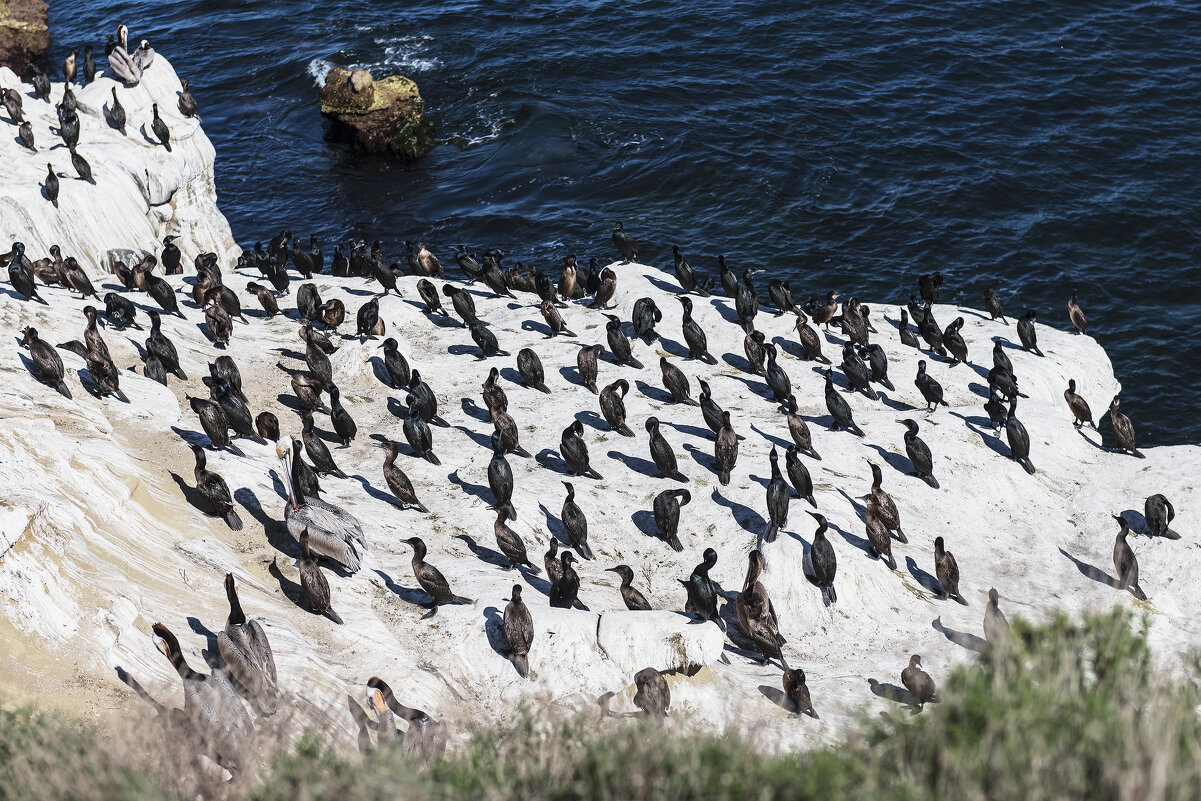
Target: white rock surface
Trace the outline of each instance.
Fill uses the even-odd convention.
[[[0,402],[0,481],[6,489],[1,517],[9,549],[0,562],[5,615],[23,654],[45,654],[41,691],[85,698],[97,712],[131,703],[113,675],[122,667],[165,703],[179,701],[178,680],[147,635],[150,622],[164,621],[180,635],[192,664],[203,666],[204,630],[219,631],[226,613],[221,576],[236,573],[247,612],[262,619],[276,652],[282,683],[301,711],[352,738],[345,697],[377,673],[399,687],[406,702],[458,721],[510,721],[522,701],[589,710],[602,692],[615,691],[614,710],[630,710],[632,674],[641,666],[707,668],[673,678],[673,708],[706,723],[758,728],[786,747],[836,735],[862,706],[893,704],[872,695],[868,680],[895,685],[910,652],[920,652],[935,681],[978,644],[986,591],[998,587],[1006,614],[1033,616],[1131,605],[1149,614],[1152,640],[1166,667],[1201,640],[1190,610],[1199,588],[1194,503],[1198,447],[1146,448],[1146,461],[1104,450],[1095,432],[1075,432],[1061,394],[1071,376],[1099,414],[1117,389],[1108,360],[1094,340],[1039,326],[1045,358],[1008,350],[1028,395],[1018,412],[1032,436],[1035,477],[1007,458],[982,421],[979,368],[930,363],[952,406],[926,416],[912,379],[919,354],[898,344],[891,308],[874,313],[898,391],[879,403],[846,393],[867,440],[827,430],[820,370],[789,355],[781,356],[823,460],[806,459],[839,561],[837,605],[828,608],[802,571],[814,524],[796,499],[784,535],[763,547],[769,565],[764,579],[779,614],[789,662],[804,667],[821,720],[797,721],[778,705],[781,672],[727,648],[728,665],[719,663],[720,631],[674,612],[625,612],[610,565],[634,565],[637,585],[659,610],[683,609],[680,584],[709,545],[721,554],[714,576],[730,594],[740,588],[749,552],[764,527],[768,450],[787,441],[784,417],[761,394],[764,382],[730,367],[742,359],[741,337],[726,299],[696,302],[715,354],[730,354],[715,368],[680,358],[679,306],[662,288],[668,276],[648,267],[619,265],[618,313],[627,318],[637,297],[655,296],[664,312],[662,346],[690,377],[705,376],[744,439],[731,486],[720,488],[710,468],[712,448],[698,409],[663,404],[655,349],[636,344],[644,371],[602,363],[601,383],[626,376],[633,439],[612,435],[596,413],[598,399],[575,382],[575,353],[581,343],[605,341],[600,313],[572,305],[563,315],[580,337],[548,339],[528,295],[518,304],[476,294],[476,303],[509,352],[533,346],[546,366],[550,396],[514,384],[513,358],[478,359],[466,329],[435,325],[417,308],[414,278],[401,280],[407,298],[381,301],[389,332],[435,390],[450,428],[433,429],[440,469],[403,453],[400,460],[431,514],[402,511],[389,503],[374,432],[402,441],[401,420],[388,412],[401,398],[372,374],[379,343],[346,338],[334,359],[336,380],[361,432],[351,449],[333,451],[349,480],[322,479],[326,499],[347,506],[364,522],[370,545],[365,568],[353,577],[330,576],[341,627],[299,609],[290,599],[297,580],[272,448],[241,440],[244,460],[223,452],[209,459],[234,489],[246,527],[236,534],[188,504],[180,487],[193,484],[187,440],[204,441],[182,393],[201,393],[206,362],[218,354],[200,334],[200,312],[185,299],[186,320],[163,318],[191,379],[167,389],[130,372],[122,377],[131,405],[90,397],[79,384],[80,359],[67,353],[71,402],[29,378],[15,335],[0,346],[6,392]],[[542,577],[529,580],[497,566],[486,477],[488,453],[479,389],[489,367],[498,366],[530,460],[515,457],[517,530],[538,563],[564,498],[557,454],[560,431],[578,414],[601,481],[574,479],[598,560],[579,565],[588,612],[549,609]],[[299,367],[295,320],[257,317],[236,326],[232,346],[254,411],[272,409],[293,433],[298,419],[280,403],[291,391],[276,361]],[[1112,575],[1113,513],[1136,509],[1152,492],[1165,492],[1177,504],[1179,541],[1133,537],[1148,604],[1084,575],[1074,559]],[[642,423],[651,413],[661,418],[694,494],[681,519],[682,555],[644,533],[653,496],[673,484],[641,473],[649,459]],[[911,543],[893,545],[899,572],[866,557],[856,498],[870,488],[869,458],[881,464]],[[52,342],[80,336],[82,302],[49,288],[50,307],[0,298],[0,325],[10,333],[32,323]],[[536,627],[531,681],[523,681],[501,654],[497,623],[514,580],[523,582]],[[457,592],[479,600],[425,618],[403,538],[420,534]],[[899,418],[916,417],[936,459],[940,491],[907,476]],[[959,562],[968,608],[932,595],[932,541],[941,533]],[[937,307],[940,323],[963,313],[972,360],[989,363],[990,338],[1013,332],[968,310]],[[373,288],[360,279],[317,279],[323,298],[340,297],[355,311]],[[119,366],[135,365],[144,332],[104,332]],[[793,341],[792,319],[761,312],[758,325],[772,340]]]
[[[73,87],[79,103],[80,133],[77,151],[90,163],[96,185],[79,180],[59,133],[55,105],[36,99],[31,84],[24,84],[9,68],[0,68],[0,86],[17,90],[22,95],[24,115],[32,125],[37,152],[28,151],[17,139],[15,126],[5,126],[11,135],[0,137],[0,241],[24,241],[30,254],[44,254],[51,244],[59,244],[65,254],[74,255],[93,277],[111,271],[110,251],[129,262],[131,252],[160,254],[165,235],[178,235],[187,273],[197,253],[217,252],[223,264],[232,263],[240,252],[217,205],[214,177],[215,150],[198,120],[185,118],[177,107],[181,84],[168,60],[159,53],[137,86],[130,87],[101,73],[91,85]],[[154,102],[171,133],[172,151],[167,153],[150,131]],[[110,126],[105,113],[111,106],[114,86],[128,119],[125,136]],[[55,209],[42,192],[49,162],[60,179],[59,209]],[[61,102],[65,85],[54,81],[50,95],[55,104]]]

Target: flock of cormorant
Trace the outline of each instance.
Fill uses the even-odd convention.
[[[260,274],[245,286],[270,317],[284,312],[279,305],[299,277],[295,299],[307,370],[287,371],[298,404],[301,437],[291,437],[271,410],[252,414],[235,358],[223,353],[209,365],[208,397],[185,395],[212,449],[243,455],[234,440],[274,441],[288,497],[282,515],[299,548],[300,583],[309,609],[340,625],[324,564],[352,574],[362,566],[369,544],[361,522],[343,508],[320,497],[322,476],[346,477],[314,428],[314,414],[327,415],[340,443],[348,447],[359,430],[340,398],[330,357],[339,346],[331,339],[350,313],[341,300],[322,301],[312,277],[326,272],[325,257],[313,236],[306,247],[289,229],[239,256],[235,271]],[[444,296],[477,345],[480,359],[509,358],[467,289],[520,302],[529,294],[552,336],[573,336],[560,309],[605,316],[606,343],[580,346],[576,366],[581,386],[598,396],[600,412],[612,432],[636,439],[623,401],[631,386],[624,377],[599,386],[600,357],[642,372],[627,329],[644,342],[655,341],[662,314],[651,297],[637,299],[630,322],[608,312],[619,290],[621,266],[638,259],[638,245],[619,221],[611,237],[622,262],[603,268],[595,257],[586,269],[566,255],[557,281],[534,267],[502,267],[503,252],[457,247],[454,257],[466,280],[451,280],[426,244],[406,242],[406,263],[387,261],[380,242],[336,245],[328,274],[377,282],[382,290],[354,312],[354,338],[382,339],[384,384],[405,393],[402,431],[412,456],[438,466],[433,431],[448,424],[438,414],[438,397],[388,333],[379,300],[397,289],[398,276],[413,275],[427,314],[451,317],[440,301]],[[261,717],[274,714],[280,703],[279,679],[265,631],[243,613],[232,573],[224,578],[230,613],[217,644],[227,669],[204,674],[190,668],[173,633],[159,622],[152,627],[157,647],[168,657],[185,685],[185,713],[207,750],[235,771],[243,763],[254,726],[242,696]],[[765,501],[768,523],[760,542],[772,542],[787,523],[793,494],[810,505],[816,528],[810,553],[812,578],[827,605],[836,603],[837,558],[804,459],[821,460],[774,346],[754,326],[761,302],[751,268],[739,275],[719,256],[720,290],[731,300],[743,333],[748,372],[762,376],[791,438],[782,468],[773,445]],[[842,333],[841,371],[851,390],[877,402],[876,384],[894,390],[869,307],[833,291],[797,304],[787,281],[771,279],[765,308],[796,317],[797,339],[805,359],[826,364],[824,394],[832,429],[864,437],[822,351],[818,327]],[[182,251],[168,235],[160,253],[112,270],[125,289],[99,297],[77,260],[55,248],[35,262],[16,241],[5,259],[10,282],[22,298],[47,304],[38,287],[60,287],[103,302],[107,327],[141,329],[130,295],[144,292],[164,313],[183,317],[175,288],[160,276],[182,273]],[[497,367],[492,367],[480,386],[492,427],[487,477],[496,515],[493,534],[508,567],[536,573],[523,539],[508,524],[516,518],[512,456],[526,457]],[[776,611],[760,578],[766,557],[755,547],[735,607],[739,630],[763,661],[779,661],[784,693],[796,712],[816,716],[803,669],[788,665]],[[129,403],[98,323],[102,312],[89,304],[82,339],[51,345],[31,326],[22,333],[36,379],[72,399],[59,349],[75,352],[86,361],[89,393]],[[402,705],[382,679],[371,678],[366,691],[367,711],[355,707],[363,750],[398,736],[424,758],[437,758],[447,743],[444,727],[425,712]],[[657,367],[677,418],[692,416],[695,407],[712,435],[718,481],[725,486],[738,466],[740,434],[703,379],[696,400],[682,360],[662,357]],[[900,315],[899,341],[951,366],[970,362],[960,316],[943,328],[933,316],[944,276],[923,274]],[[561,513],[570,549],[552,537],[542,563],[550,582],[550,606],[584,610],[576,559],[594,560],[586,518],[571,481],[562,481],[566,494]],[[204,309],[204,330],[216,349],[234,349],[234,318],[253,328],[214,253],[199,253],[194,260],[193,300]],[[1034,474],[1030,438],[1017,414],[1020,386],[1012,364],[998,342],[993,351],[985,410],[997,430],[1004,428],[1012,459]],[[872,480],[864,521],[872,555],[896,569],[892,542],[909,543],[878,464],[869,462]],[[713,364],[705,329],[692,318],[692,297],[718,291],[716,282],[697,273],[673,245],[673,268],[683,309],[682,332],[691,359]],[[686,613],[727,630],[719,606],[721,590],[709,575],[720,555],[706,547],[701,563],[683,580]],[[532,615],[515,583],[500,625],[516,672],[530,676],[529,653],[537,644]],[[195,487],[214,513],[236,532],[243,525],[227,481],[207,465],[205,446],[193,445]],[[151,313],[142,372],[159,383],[190,381],[156,311]],[[412,570],[434,613],[442,605],[467,603],[432,562],[424,539],[411,536]],[[672,487],[654,497],[653,518],[660,539],[678,552],[681,509],[694,500],[688,488]],[[578,419],[562,431],[558,451],[573,478],[601,480]],[[401,506],[425,514],[420,491],[399,464],[400,445],[386,439],[382,476]],[[666,480],[688,484],[656,416],[642,420],[654,468]],[[658,670],[649,667],[636,673],[634,703],[650,715],[667,714],[671,689]],[[905,449],[914,474],[938,490],[932,453],[916,419],[903,420]],[[110,44],[110,65],[126,81],[136,80],[154,57],[146,42],[130,57],[124,25],[118,42]],[[1121,586],[1143,599],[1136,556],[1126,541],[1128,523],[1120,517],[1113,558]],[[968,605],[959,588],[959,567],[940,535],[932,554],[943,597]],[[935,685],[915,653],[900,676],[916,707],[937,699]],[[543,363],[533,348],[522,348],[514,360],[523,385],[548,394]],[[1174,508],[1163,495],[1153,495],[1145,504],[1149,534],[1170,537]],[[914,382],[930,416],[946,405],[943,388],[921,360]],[[1133,427],[1115,395],[1108,411],[1118,448],[1139,457]],[[650,610],[628,564],[617,564],[621,597],[628,610]],[[990,644],[1005,636],[1008,625],[991,588],[982,626]],[[1077,427],[1097,424],[1072,380],[1063,395]],[[1016,325],[1022,349],[1039,357],[1035,311],[1027,311]],[[1083,335],[1088,326],[1075,290],[1067,307],[1073,327]],[[991,287],[982,298],[993,320],[1010,325]],[[63,66],[68,83],[75,78],[75,51]],[[85,80],[95,72],[89,47],[83,59]],[[65,98],[58,111],[65,125],[72,113]],[[612,693],[599,699],[606,715]],[[400,736],[396,716],[408,722]]]

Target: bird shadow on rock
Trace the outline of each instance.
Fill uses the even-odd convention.
[[[608,433],[613,430],[605,419],[595,411],[590,410],[586,410],[576,414],[575,418],[585,425],[595,430]]]
[[[788,711],[792,711],[791,705],[782,689],[766,685],[759,685],[758,690],[762,695],[774,704]]]
[[[839,487],[838,491],[851,505],[861,522],[866,522],[866,506],[853,497],[848,494],[843,488]]]
[[[748,479],[758,484],[765,489],[770,485],[771,479],[770,477],[759,476],[753,473],[748,475]],[[792,494],[790,491],[790,500]]]
[[[716,437],[709,429],[668,421],[662,421],[662,425],[669,427],[683,434],[699,438],[712,440]]]
[[[942,596],[944,592],[943,587],[936,577],[918,567],[916,562],[912,556],[906,556],[906,567],[913,578],[925,589],[936,596]]]
[[[978,364],[970,363],[969,361],[968,365],[979,377],[987,381],[989,370]]]
[[[660,404],[670,404],[674,403],[672,395],[667,391],[651,385],[641,380],[635,379],[635,385],[639,392],[640,392],[649,399]]]
[[[1058,550],[1063,556],[1072,562],[1083,575],[1095,581],[1116,589],[1120,587],[1120,582],[1105,571],[1099,568],[1073,557],[1061,547]]]
[[[182,428],[175,426],[171,426],[171,431],[174,433],[189,446],[199,446],[208,450],[215,450],[206,434],[205,433]]]
[[[419,588],[408,588],[396,582],[385,572],[377,568],[372,571],[382,579],[387,589],[408,603],[425,608],[433,601],[425,591]]]
[[[989,387],[976,382],[970,382],[968,385],[968,389],[974,394],[986,401],[989,399],[990,395]]]
[[[905,456],[888,451],[878,445],[868,443],[867,447],[875,451],[887,464],[898,472],[904,475],[909,475],[912,471],[912,464],[909,459]]]
[[[473,484],[463,479],[459,475],[459,470],[457,469],[447,476],[449,482],[454,485],[459,487],[466,493],[488,504],[493,500],[491,491],[489,487],[483,485]]]
[[[658,278],[652,275],[647,275],[646,278],[649,283],[657,289],[663,292],[673,295],[682,296],[685,294],[680,286]]]
[[[723,302],[723,299],[714,297],[710,299],[710,304],[720,315],[726,322],[740,326],[740,321],[737,315],[737,311],[733,308],[733,304]]]
[[[750,507],[723,496],[715,486],[711,494],[712,500],[719,506],[730,510],[735,520],[744,530],[757,535],[766,530],[768,523],[760,514]]]
[[[987,641],[979,636],[965,632],[961,632],[946,628],[941,621],[941,617],[936,617],[932,623],[933,628],[944,635],[947,640],[966,649],[979,653],[984,653],[987,649]]]
[[[544,504],[540,503],[539,509],[546,521],[547,528],[551,536],[559,542],[564,547],[572,547],[570,541],[567,531],[560,518],[556,517]]]
[[[750,372],[752,367],[749,361],[743,357],[733,353],[726,353],[722,355],[722,361],[731,367],[742,372]]]
[[[214,514],[208,502],[207,498],[200,493],[198,489],[187,484],[181,476],[173,471],[168,473],[181,491],[184,497],[185,501],[207,517],[211,518],[224,519]]]
[[[609,458],[620,462],[628,469],[646,476],[656,478],[661,477],[658,467],[651,461],[634,456],[625,454],[615,450],[611,450],[606,454]]]
[[[758,428],[752,422],[751,430],[775,447],[785,451],[794,444],[789,440],[784,439],[768,433]]]
[[[462,432],[478,446],[491,451],[491,434],[487,434],[476,432],[464,426],[454,426],[454,430]]]
[[[910,692],[902,687],[889,683],[882,683],[873,678],[868,678],[869,687],[872,693],[880,698],[911,706],[915,704],[915,698]]]
[[[905,412],[920,411],[920,409],[909,404],[894,400],[889,397],[887,393],[883,391],[878,391],[878,397],[883,405],[895,411],[903,411]]]
[[[683,359],[691,360],[691,352],[688,347],[684,344],[668,338],[660,334],[658,340],[661,345],[662,349],[670,355]]]
[[[803,346],[798,342],[789,339],[783,336],[777,336],[772,338],[771,343],[788,355],[803,361],[809,361],[805,353]]]
[[[480,422],[489,422],[491,417],[488,410],[478,405],[473,398],[462,398],[460,404],[461,408],[464,413]],[[404,415],[407,416],[407,407]]]
[[[1128,509],[1121,512],[1120,516],[1126,519],[1132,531],[1143,536],[1151,537],[1146,519],[1143,513],[1137,510],[1132,509]]]
[[[368,361],[376,378],[387,387],[393,389],[400,389],[392,386],[391,377],[386,368],[383,358],[377,355],[370,356]]]
[[[849,544],[861,550],[871,558],[874,559],[878,558],[871,543],[866,539],[853,534],[843,529],[828,520],[827,524],[830,530],[837,533]]]
[[[504,568],[508,568],[508,561],[506,557],[499,552],[478,544],[472,537],[462,532],[454,537],[464,542],[475,557],[489,564]]]
[[[631,519],[636,528],[642,533],[648,536],[656,539],[660,539],[660,535],[658,527],[655,521],[653,511],[649,510],[638,510],[632,514]]]
[[[219,652],[217,641],[217,635],[209,629],[195,616],[188,616],[187,621],[191,630],[196,634],[204,637],[207,645],[201,655],[210,669],[219,669],[224,666],[224,662]]]
[[[140,683],[121,666],[113,668],[119,680],[128,687],[135,692],[136,695],[148,704],[161,716],[169,716],[172,711],[170,708],[160,703],[149,694]]]
[[[548,448],[544,448],[534,457],[536,462],[541,466],[546,469],[559,474],[570,476],[574,475],[570,466],[561,456],[558,451]]]
[[[495,606],[488,605],[484,610],[485,623],[484,627],[487,640],[489,645],[495,653],[507,659],[510,653],[508,642],[503,630],[503,617],[501,611]]]
[[[519,372],[514,368],[510,367],[500,368],[499,374],[502,378],[517,386],[526,387],[524,380]]]
[[[299,415],[309,409],[294,395],[284,393],[280,393],[277,397],[277,402],[281,405]]]
[[[238,488],[233,494],[235,500],[262,526],[269,545],[282,554],[291,558],[299,558],[300,553],[298,543],[292,537],[287,528],[286,522],[282,522],[271,517],[266,513],[253,490],[249,488]],[[273,481],[278,484],[279,480],[277,474],[272,470]]]
[[[390,493],[386,493],[373,487],[370,483],[364,476],[356,474],[348,474],[348,478],[358,482],[361,486],[365,494],[375,499],[386,503],[398,509],[402,510],[406,508],[405,504]],[[332,479],[337,477],[329,476],[328,478]]]
[[[547,324],[528,319],[521,322],[521,330],[529,332],[533,332],[541,334],[548,339],[553,336],[553,332]]]
[[[306,356],[303,352],[299,352],[286,347],[280,349],[277,351],[281,356],[303,362],[306,362]],[[290,373],[296,371],[288,371]]]
[[[701,450],[691,443],[684,443],[683,448],[697,464],[714,475],[718,476],[718,468],[715,458]]]
[[[487,357],[482,356],[482,352],[478,346],[474,344],[470,345],[460,344],[457,344],[447,347],[446,352],[451,355],[472,355],[476,357],[478,362]]]
[[[1075,430],[1083,439],[1096,448],[1104,452],[1113,452],[1113,449],[1107,448],[1103,443],[1103,437],[1098,430],[1093,430],[1097,435],[1096,439],[1089,436],[1085,427],[1082,427]]]
[[[765,382],[753,380],[743,375],[734,375],[730,378],[743,383],[752,391],[769,401],[774,401],[774,395],[772,390]]]
[[[273,559],[272,563],[269,567],[269,573],[278,582],[281,592],[297,607],[317,616],[322,616],[315,613],[304,604],[304,593],[301,585],[288,579],[278,565],[277,561]]]
[[[958,417],[963,420],[969,429],[980,437],[981,441],[991,450],[999,455],[1007,458],[1011,458],[1011,450],[999,437],[992,434],[987,430],[980,428],[975,425],[965,416],[956,412],[950,412],[951,416]]]

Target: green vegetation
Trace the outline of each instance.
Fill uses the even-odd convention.
[[[551,801],[582,799],[703,799],[707,801],[787,799],[1003,799],[1186,799],[1201,793],[1201,694],[1196,663],[1186,676],[1166,676],[1152,666],[1144,629],[1117,611],[1076,623],[1065,617],[1035,628],[1016,621],[1011,638],[975,663],[958,668],[940,682],[941,702],[916,715],[899,705],[884,715],[866,716],[844,743],[801,754],[767,754],[752,739],[685,733],[679,722],[568,720],[545,726],[529,720],[507,731],[480,731],[439,764],[424,771],[399,748],[385,749],[365,759],[343,757],[312,735],[276,757],[268,771],[237,788],[209,782],[207,795],[268,801],[335,799],[370,801],[389,799],[544,799]],[[33,717],[27,710],[4,714],[0,746],[0,798],[166,798],[142,761],[101,752],[93,736],[54,717]],[[188,797],[205,784],[192,779],[184,790]],[[90,787],[82,788],[78,776],[95,777]]]

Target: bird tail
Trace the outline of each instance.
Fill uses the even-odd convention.
[[[833,604],[837,602],[837,598],[833,583],[828,586],[823,588],[823,593],[828,604]]]
[[[727,470],[723,470],[719,472],[719,482],[724,486],[729,484],[730,480],[730,472]]]
[[[120,388],[115,388],[113,394],[121,401],[125,403],[130,403],[130,400]]]
[[[1027,457],[1021,460],[1022,466],[1028,474],[1033,475],[1037,472],[1036,471],[1032,463]]]
[[[581,542],[576,547],[576,549],[585,560],[594,560],[593,552],[587,542]]]
[[[897,569],[897,564],[893,556],[890,552],[888,555],[888,565],[891,570],[896,571]]]
[[[513,454],[523,458],[531,458],[531,454],[523,448],[518,446],[511,451]]]
[[[884,386],[891,391],[895,391],[895,387],[889,379],[883,378],[878,382]]]
[[[228,446],[227,446],[229,450],[239,457],[245,457],[245,453],[237,446],[231,442]]]
[[[432,450],[427,450],[422,456],[433,465],[440,465],[441,463],[437,456],[433,452]]]
[[[544,383],[540,383],[534,387],[536,389],[546,394],[550,394],[550,390]]]
[[[603,478],[595,469],[589,468],[585,475],[595,480],[603,480]]]
[[[187,380],[187,375],[182,369],[182,368],[177,366],[173,373],[177,377],[181,380]]]
[[[896,537],[900,543],[908,544],[908,540],[902,529],[898,527],[896,530]]]
[[[1131,588],[1134,595],[1138,600],[1145,601],[1147,600],[1147,597],[1141,588],[1136,584]]]
[[[713,620],[718,626],[723,633],[727,631],[727,629],[725,621],[719,615]]]
[[[1134,456],[1141,459],[1146,459],[1145,455],[1136,449],[1131,448],[1131,451]]]
[[[337,613],[331,608],[326,610],[323,614],[332,621],[338,625],[342,625],[343,621]]]
[[[805,496],[805,500],[813,506],[816,510],[817,506],[814,496],[811,494]]]
[[[706,352],[701,355],[700,359],[706,363],[712,365],[717,364],[717,360],[712,355]]]
[[[576,599],[573,604],[574,607],[583,611],[590,611],[589,608],[580,601]]]
[[[962,605],[967,606],[969,605],[965,598],[960,594],[956,594],[955,600]]]
[[[180,312],[179,308],[175,309],[173,313],[183,319],[187,319],[181,310]]]
[[[618,428],[616,430],[618,434],[629,437],[634,437],[635,435],[627,425],[623,424]]]
[[[923,476],[923,477],[930,487],[934,489],[939,489],[940,487],[939,483],[933,475]]]
[[[59,381],[55,387],[56,390],[62,395],[68,399],[72,398],[71,394],[68,388],[63,381]]]
[[[453,596],[450,602],[454,604],[467,605],[475,603],[472,600],[465,597],[459,596],[455,595],[457,596]]]
[[[332,475],[339,478],[346,479],[347,475],[339,468],[335,467],[331,472]]]
[[[629,365],[636,369],[643,369],[643,365],[640,361],[635,358],[631,356],[628,361]]]
[[[228,527],[233,531],[241,531],[243,528],[243,523],[236,511],[231,509],[230,511],[225,514],[224,519]]]
[[[676,535],[672,535],[667,541],[670,546],[677,552],[683,552],[683,547]]]
[[[528,655],[517,655],[515,654],[510,656],[511,661],[519,674],[522,678],[529,678],[529,672]]]
[[[677,470],[671,474],[667,477],[680,482],[687,482],[687,478]]]
[[[771,522],[765,535],[765,542],[774,542],[777,537],[777,526],[775,522]]]
[[[856,425],[858,424],[851,423],[850,428],[851,432],[857,436],[861,438],[865,437],[864,432]]]

